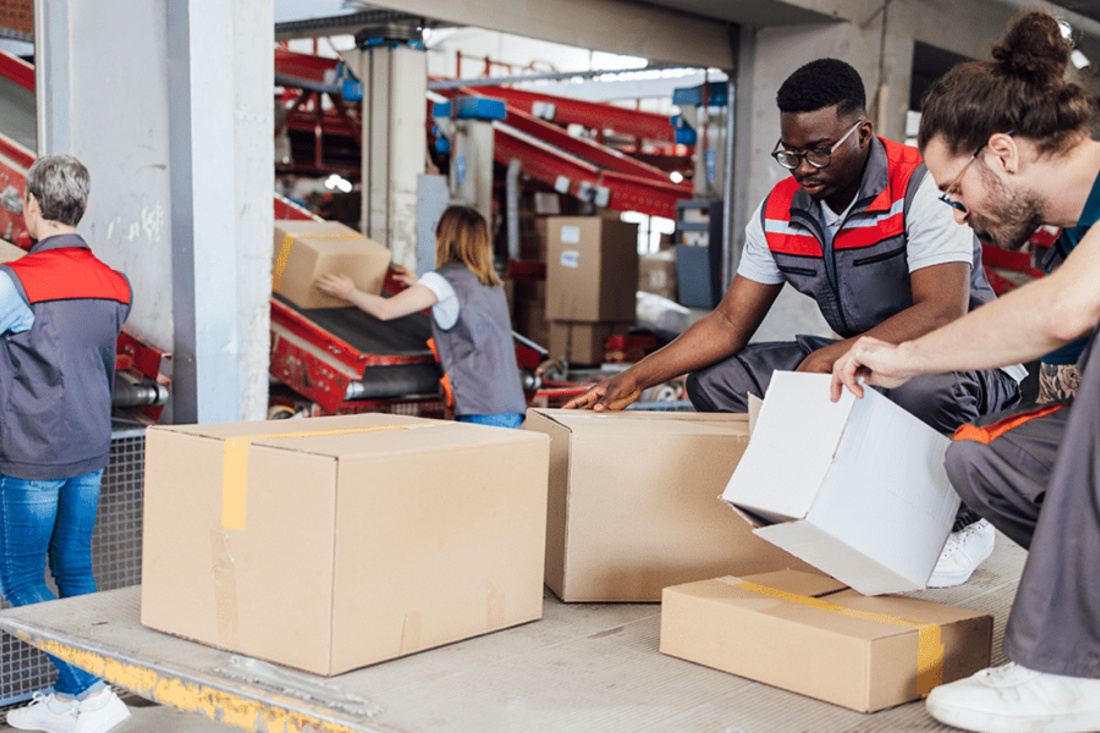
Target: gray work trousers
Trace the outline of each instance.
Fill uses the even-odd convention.
[[[910,380],[898,388],[878,391],[941,433],[951,433],[962,424],[974,421],[982,415],[1010,407],[1018,401],[1018,383],[999,369],[924,375]],[[836,341],[827,338],[799,335],[794,342],[776,342],[749,345],[730,358],[689,375],[686,384],[689,397],[699,412],[747,412],[747,392],[763,397],[775,370],[794,370],[811,353]]]
[[[1080,363],[1082,380],[1074,402],[1031,406],[981,420],[979,430],[968,432],[973,439],[956,439],[947,452],[946,464],[949,477],[965,504],[1029,551],[1005,633],[1004,650],[1007,657],[1023,666],[1043,672],[1080,677],[1100,677],[1100,363],[1088,367],[1089,360],[1100,360],[1096,331]]]

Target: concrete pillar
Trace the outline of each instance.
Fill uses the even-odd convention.
[[[394,262],[416,269],[417,247],[417,197],[419,176],[424,173],[426,154],[426,111],[427,71],[424,51],[402,45],[393,47],[383,42],[361,51],[345,52],[344,57],[363,83],[362,194],[362,230],[368,237],[391,248]]]
[[[39,154],[69,152],[85,162],[92,174],[91,206],[80,228],[100,257],[129,275],[136,295],[129,327],[174,355],[171,421],[206,422],[260,419],[266,416],[273,175],[273,23],[272,0],[171,0],[35,0]]]

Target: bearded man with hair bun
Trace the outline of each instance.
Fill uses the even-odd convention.
[[[1064,228],[1059,247],[1066,260],[1058,269],[922,337],[899,344],[863,337],[834,365],[833,399],[845,386],[861,397],[860,374],[868,385],[894,387],[917,375],[962,369],[986,369],[1013,362],[1033,360],[1087,336],[1078,366],[1082,378],[1076,398],[1039,406],[1025,406],[959,427],[946,458],[947,473],[965,503],[1029,552],[1003,640],[1009,663],[933,690],[926,709],[939,721],[971,731],[1068,733],[1100,730],[1100,362],[1100,251],[1100,171],[1100,144],[1089,136],[1098,103],[1083,88],[1064,79],[1072,47],[1051,15],[1033,11],[1019,15],[993,50],[994,60],[959,64],[926,92],[918,143],[933,178],[958,222],[970,225],[982,240],[1012,249],[1020,247],[1040,223]]]

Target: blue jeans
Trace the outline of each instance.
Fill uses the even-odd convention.
[[[465,415],[456,417],[456,421],[507,428],[518,428],[524,420],[525,415],[521,413],[503,414]]]
[[[38,480],[22,479],[0,474],[0,590],[9,604],[16,607],[56,599],[45,580],[45,559],[48,558],[51,573],[62,598],[96,592],[91,560],[91,538],[95,526],[100,486],[103,470],[87,474],[66,480]],[[54,689],[57,694],[81,699],[105,686],[103,680],[53,657],[49,657],[59,671]]]

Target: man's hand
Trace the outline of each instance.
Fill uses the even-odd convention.
[[[638,399],[642,391],[641,387],[636,384],[625,372],[608,379],[602,380],[587,392],[571,400],[564,405],[564,409],[591,409],[597,412],[609,410],[622,410]]]
[[[844,354],[846,350],[842,344],[838,343],[829,345],[810,353],[797,367],[795,371],[828,374],[832,373],[834,364],[838,358]]]
[[[836,361],[833,367],[833,377],[831,387],[831,398],[835,403],[840,397],[844,386],[859,398],[863,397],[863,386],[857,381],[857,377],[863,377],[866,384],[891,388],[899,386],[920,372],[909,364],[901,347],[869,336],[865,336],[856,341],[850,350]]]
[[[345,275],[333,274],[326,274],[319,277],[315,282],[315,286],[323,292],[331,296],[347,301],[351,301],[356,290],[355,285],[351,278]]]

